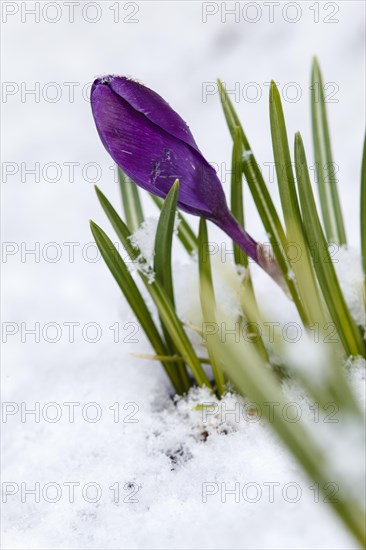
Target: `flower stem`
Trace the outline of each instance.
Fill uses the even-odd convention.
[[[269,276],[278,284],[287,295],[289,295],[288,287],[279,265],[278,264],[273,254],[260,243],[256,242],[242,227],[231,213],[227,212],[224,216],[212,221],[222,229],[247,255],[266,271]]]

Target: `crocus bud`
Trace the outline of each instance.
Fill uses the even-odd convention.
[[[214,169],[205,159],[199,149],[186,123],[168,104],[165,100],[152,90],[126,77],[114,76],[108,76],[94,80],[91,92],[91,106],[98,133],[105,147],[113,159],[132,181],[144,189],[160,197],[165,198],[174,181],[178,178],[180,183],[178,205],[184,211],[210,220],[224,230],[251,258],[260,263],[257,244],[241,227],[228,209],[223,189]]]

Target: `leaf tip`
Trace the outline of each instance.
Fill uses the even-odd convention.
[[[314,56],[313,58],[312,69],[312,78],[313,82],[319,82],[321,85],[321,74],[319,62],[317,56]]]
[[[272,79],[270,83],[270,98],[273,99],[279,97],[279,92],[276,84],[274,80]]]

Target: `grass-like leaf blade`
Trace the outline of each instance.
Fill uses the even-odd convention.
[[[179,192],[179,181],[176,180],[169,191],[162,207],[158,223],[155,237],[154,256],[154,266],[155,278],[161,285],[165,291],[173,307],[175,307],[172,271],[172,246],[178,196]],[[176,363],[176,368],[182,381],[183,385],[189,385],[189,378],[185,366],[180,363]],[[170,354],[174,355],[177,351],[163,322],[162,326],[166,343]]]
[[[238,116],[222,82],[218,79],[218,87],[220,94],[220,98],[224,114],[232,139],[235,139],[236,127],[240,128],[242,147],[243,145],[243,171],[247,182],[263,224],[270,241],[276,259],[286,280],[290,294],[295,303],[301,317],[304,322],[306,321],[305,312],[298,291],[296,283],[293,278],[293,273],[286,254],[288,244],[283,227],[263,177]]]
[[[181,322],[176,314],[172,305],[162,286],[156,281],[150,284],[147,282],[146,277],[142,276],[145,280],[146,286],[158,310],[159,315],[175,346],[185,362],[190,368],[193,375],[196,381],[199,386],[206,386],[210,388],[212,387],[203,369],[200,361],[196,354],[190,341],[184,330]]]
[[[215,297],[212,278],[211,264],[209,255],[208,240],[207,225],[205,220],[201,217],[199,228],[199,251],[198,255],[200,290],[200,299],[204,323],[215,323]],[[225,380],[220,365],[216,359],[215,355],[211,346],[211,340],[207,340],[207,349],[216,385],[217,395],[222,396],[225,391]]]
[[[160,215],[155,236],[154,257],[154,269],[156,278],[164,288],[173,305],[174,305],[173,280],[172,277],[172,245],[176,211],[179,189],[179,182],[177,179],[172,186],[164,202]]]
[[[231,192],[230,196],[231,202],[231,211],[239,223],[244,227],[243,185],[242,184],[243,174],[242,165],[243,147],[241,139],[241,132],[239,127],[236,127],[233,143],[231,171]],[[244,251],[233,241],[234,259],[236,264],[248,267],[248,257]]]
[[[272,142],[277,178],[286,229],[286,234],[288,241],[297,247],[295,258],[290,262],[295,275],[306,316],[306,326],[316,323],[324,323],[324,315],[322,310],[320,296],[307,244],[303,232],[302,223],[291,159],[284,116],[280,96],[276,85],[272,80],[270,88],[270,117]]]
[[[205,385],[210,388],[210,383],[207,377],[188,337],[185,332],[182,324],[175,312],[174,308],[164,290],[157,280],[150,282],[147,276],[139,269],[139,275],[140,275],[157,308],[159,315],[175,346],[179,353],[191,369],[193,375],[200,386]],[[98,197],[118,236],[122,244],[131,256],[131,259],[136,259],[140,257],[140,252],[137,248],[133,248],[130,241],[131,233],[126,225],[100,190],[96,189]],[[170,355],[167,351],[165,353],[157,355]],[[181,392],[182,393],[187,390],[188,386]]]
[[[282,389],[276,377],[260,358],[251,344],[243,341],[240,345],[231,343],[223,343],[217,335],[211,335],[213,351],[228,378],[242,395],[248,396],[261,410],[265,419],[302,466],[312,481],[317,483],[326,498],[329,479],[328,461],[323,449],[319,445],[319,441],[312,434],[302,420],[296,423],[290,422],[284,415],[279,413],[286,405]],[[365,534],[364,511],[351,492],[342,491],[341,497],[332,499],[328,501],[338,515],[360,543],[363,549],[365,542]],[[276,403],[278,409],[272,416],[267,403]],[[362,434],[362,423],[359,430]]]
[[[126,225],[122,220],[110,202],[105,196],[99,188],[95,185],[95,190],[99,201],[118,237],[121,242],[126,250],[132,261],[136,261],[139,255],[137,250],[132,245],[129,239],[131,235],[130,231]]]
[[[178,215],[179,223],[177,231],[178,233],[178,237],[186,250],[191,255],[197,251],[198,247],[198,241],[197,237],[191,227],[182,213],[178,211]],[[158,208],[161,209],[164,203],[164,200],[157,196],[152,194],[149,195]]]
[[[240,300],[243,312],[247,320],[252,322],[254,329],[254,339],[262,356],[268,361],[268,356],[265,346],[257,328],[260,318],[252,281],[248,257],[242,249],[233,242],[234,254],[234,260],[237,266],[243,266],[246,270],[242,286],[240,290]],[[241,139],[241,128],[237,126],[235,132],[232,153],[231,178],[231,211],[243,228],[245,227],[244,218],[243,189],[243,171],[242,167],[243,161],[243,145]],[[243,317],[238,321],[242,323]]]
[[[143,298],[126,265],[112,242],[106,234],[98,225],[91,221],[90,225],[93,236],[103,258],[110,271],[124,295],[155,351],[157,355],[168,355],[167,349],[157,329]],[[166,371],[176,391],[180,393],[182,389],[176,372],[172,365],[166,362],[161,362]]]
[[[333,242],[341,245],[346,244],[346,236],[339,197],[338,194],[336,177],[334,171],[335,166],[333,162],[327,118],[322,77],[316,57],[313,62],[311,80],[312,102],[311,100],[313,138],[316,170],[320,201],[326,236],[329,242]]]
[[[118,177],[125,217],[127,225],[131,232],[135,232],[144,220],[144,216],[139,194],[138,187],[117,165]]]
[[[297,174],[298,187],[306,235],[313,258],[314,265],[319,283],[330,314],[332,318],[345,350],[348,355],[358,355],[365,356],[365,348],[359,330],[352,317],[345,301],[328,249],[328,244],[323,232],[317,211],[312,189],[303,143],[300,133],[297,133],[295,139],[295,163]]]

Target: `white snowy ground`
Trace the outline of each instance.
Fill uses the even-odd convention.
[[[323,502],[314,502],[314,492],[296,464],[264,425],[228,417],[223,424],[203,423],[202,412],[192,410],[195,404],[212,398],[196,393],[174,405],[164,373],[158,365],[130,354],[151,351],[141,331],[135,331],[134,318],[100,259],[94,262],[87,219],[93,218],[107,230],[108,225],[97,203],[92,186],[92,170],[85,172],[87,163],[96,162],[101,167],[96,182],[116,204],[119,199],[109,160],[97,137],[87,101],[81,96],[81,88],[98,74],[112,72],[136,76],[166,97],[188,122],[207,159],[221,166],[229,162],[231,145],[216,94],[202,101],[202,91],[219,76],[232,88],[254,82],[263,95],[256,104],[242,98],[237,105],[256,155],[263,163],[272,161],[267,102],[268,81],[273,77],[283,89],[290,81],[302,90],[300,101],[284,103],[290,136],[300,128],[311,157],[308,79],[312,54],[318,54],[326,82],[334,82],[336,103],[328,103],[334,153],[339,169],[339,185],[350,244],[357,249],[359,241],[358,216],[359,171],[364,127],[364,3],[352,2],[318,3],[320,23],[314,23],[313,2],[301,2],[302,18],[296,23],[287,23],[280,14],[269,24],[267,8],[261,2],[262,17],[256,24],[229,19],[223,24],[216,13],[203,24],[201,2],[138,2],[137,23],[114,23],[111,2],[100,2],[101,18],[94,24],[82,19],[76,5],[74,23],[67,22],[67,3],[58,3],[60,21],[52,24],[43,19],[38,23],[22,11],[34,2],[1,3],[20,7],[2,26],[3,80],[9,84],[2,101],[4,130],[3,155],[3,163],[3,328],[3,398],[8,416],[3,418],[3,498],[10,493],[2,507],[4,548],[64,549],[191,548],[304,548],[349,549],[357,546]],[[194,267],[187,265],[183,251],[176,246],[177,301],[182,315],[197,322],[198,310]],[[293,309],[260,271],[254,270],[257,291],[271,321],[298,321]],[[259,221],[246,196],[247,227],[257,239],[266,240]],[[221,483],[249,491],[238,503],[230,493],[224,503]],[[361,399],[364,381],[362,366],[353,370],[352,379]],[[355,261],[343,260],[343,280],[353,279]],[[25,171],[40,162],[40,182]],[[49,82],[54,82],[61,98],[53,104]],[[35,87],[40,86],[39,101],[23,92]],[[222,235],[211,226],[210,237],[224,243]],[[77,163],[73,180],[65,163]],[[40,489],[40,503],[26,490]],[[74,101],[69,100],[70,83],[76,83]],[[131,7],[121,3],[121,16],[131,13]],[[357,305],[357,296],[351,287],[347,297]],[[227,409],[235,407],[236,397],[227,397]],[[154,217],[154,207],[146,200],[145,211]],[[39,408],[39,419],[24,410]],[[220,175],[227,190],[229,180],[222,169]],[[37,327],[39,342],[27,330]],[[273,500],[269,498],[270,484],[276,484]],[[301,400],[304,416],[309,414],[308,404]],[[218,492],[202,499],[204,489]],[[251,488],[260,486],[257,502]],[[58,163],[59,171],[48,167],[46,163]],[[276,183],[269,186],[277,201]],[[326,15],[339,23],[324,22]],[[36,256],[25,252],[36,248]],[[75,483],[73,500],[70,483]],[[57,17],[51,10],[45,17]],[[69,420],[74,406],[74,421]]]

